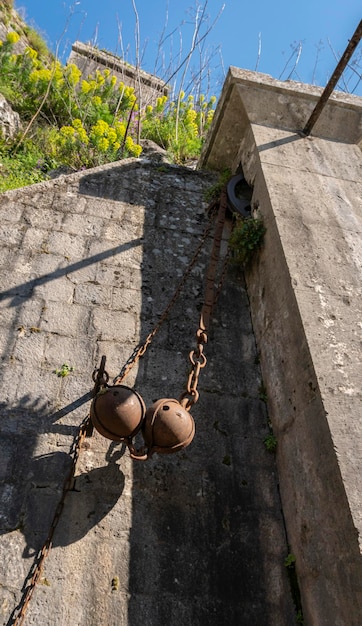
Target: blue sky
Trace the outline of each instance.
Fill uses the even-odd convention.
[[[224,73],[230,65],[269,74],[276,78],[298,80],[324,86],[337,64],[336,56],[342,54],[362,17],[362,0],[275,0],[225,0],[225,7],[216,24],[204,41],[205,45],[201,53],[202,62],[209,67],[213,92],[219,90],[223,82]],[[26,20],[41,32],[54,51],[59,41],[59,56],[64,63],[69,53],[71,43],[76,39],[95,42],[98,47],[122,55],[131,63],[135,63],[135,16],[132,0],[79,0],[73,3],[62,0],[16,0],[15,6],[24,12]],[[203,0],[134,0],[139,15],[140,37],[143,69],[154,72],[159,41],[165,24],[167,5],[168,19],[164,33],[167,37],[159,58],[158,75],[167,70],[171,58],[174,64],[182,47],[181,58],[185,57],[189,49],[193,31],[195,7],[204,5]],[[362,96],[362,79],[359,83],[356,71],[348,70],[344,73],[345,83],[340,83],[341,88]],[[222,0],[208,0],[207,9],[209,24],[213,22],[222,6]],[[360,43],[352,60],[360,66],[354,69],[362,73],[362,44]],[[189,67],[196,73],[200,66],[200,55],[195,53]],[[206,24],[200,34],[205,32]]]

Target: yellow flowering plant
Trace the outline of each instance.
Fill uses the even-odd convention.
[[[17,32],[13,31],[10,32],[6,34],[6,41],[11,44],[15,44],[16,43],[20,40],[20,36]]]
[[[136,139],[140,133],[142,138],[150,138],[166,149],[175,161],[181,163],[198,156],[203,140],[212,120],[216,98],[205,99],[202,95],[199,99],[181,92],[177,99],[169,100],[166,95],[160,95],[155,101],[140,110],[134,88],[126,85],[115,76],[109,68],[84,77],[76,65],[71,63],[65,66],[50,56],[46,57],[31,45],[27,46],[23,52],[15,53],[18,36],[16,32],[8,34],[0,44],[0,90],[25,122],[31,121],[31,139],[27,138],[27,153],[36,155],[37,177],[45,177],[48,170],[58,165],[65,164],[77,169],[90,167],[130,156],[138,157],[142,150]],[[11,142],[2,145],[5,152],[11,150]],[[35,157],[25,159],[26,163],[34,163]],[[20,139],[24,146],[24,138]]]
[[[142,137],[151,139],[168,151],[172,159],[177,162],[182,163],[189,159],[193,159],[199,156],[204,137],[212,121],[216,99],[213,95],[207,102],[202,94],[196,103],[192,94],[185,99],[185,93],[181,92],[176,100],[169,101],[165,95],[157,98],[155,107],[150,106],[146,107],[142,121]]]

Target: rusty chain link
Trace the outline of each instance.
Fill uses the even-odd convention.
[[[73,440],[69,453],[71,460],[71,465],[68,474],[64,480],[61,497],[57,505],[50,527],[47,538],[35,557],[23,587],[23,594],[8,623],[17,626],[21,626],[24,622],[26,611],[36,586],[40,579],[45,561],[52,547],[53,537],[64,507],[65,500],[68,492],[73,488],[76,468],[82,446],[86,437],[92,435],[93,427],[89,413],[81,423]],[[92,394],[94,396],[98,393],[99,389],[107,383],[109,378],[105,370],[105,357],[102,358],[100,367],[93,372],[92,377],[95,384]]]
[[[19,603],[15,609],[8,624],[14,624],[14,626],[20,626],[24,623],[25,615],[27,608],[36,586],[40,579],[43,570],[44,562],[52,547],[53,537],[64,507],[64,504],[67,493],[73,488],[75,471],[82,445],[87,434],[87,430],[90,419],[89,414],[80,425],[78,432],[73,441],[70,451],[70,456],[72,460],[70,469],[63,485],[62,494],[55,511],[48,535],[42,547],[38,552],[24,584],[22,597]]]
[[[184,286],[186,281],[195,265],[196,262],[205,242],[211,231],[215,216],[217,204],[217,202],[213,201],[208,208],[209,219],[200,241],[191,260],[182,277],[173,295],[159,319],[157,324],[142,343],[138,344],[124,365],[118,376],[116,376],[113,382],[115,384],[120,384],[137,362],[145,353],[157,332],[159,331],[163,323],[166,319],[179,296]]]
[[[208,331],[210,323],[210,319],[213,308],[221,290],[222,282],[225,277],[228,259],[228,255],[226,255],[218,285],[216,285],[217,271],[219,266],[221,241],[224,228],[227,203],[227,197],[226,188],[221,192],[210,260],[207,270],[204,302],[202,308],[200,315],[199,327],[196,333],[197,346],[195,350],[191,351],[189,355],[189,360],[191,364],[191,368],[186,386],[186,390],[181,395],[179,399],[180,404],[188,411],[199,400],[199,393],[197,390],[200,372],[206,365],[207,361],[203,351],[204,347],[208,340]]]

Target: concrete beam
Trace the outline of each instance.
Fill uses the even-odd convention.
[[[292,81],[282,81],[274,79],[267,75],[230,67],[218,104],[212,125],[201,155],[199,166],[219,170],[231,167],[246,129],[249,123],[287,130],[300,134],[324,89]],[[362,139],[362,110],[361,97],[334,92],[313,129],[312,135],[343,142],[361,144]]]

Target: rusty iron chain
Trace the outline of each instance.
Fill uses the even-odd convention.
[[[231,249],[228,247],[223,263],[221,270],[220,276],[216,289],[215,293],[214,308],[215,306],[221,293],[222,288],[225,280],[228,267],[230,262],[231,256]]]
[[[189,360],[191,364],[191,368],[186,385],[186,389],[181,395],[179,399],[180,404],[187,410],[190,410],[193,405],[199,400],[199,393],[197,389],[199,380],[200,370],[206,366],[207,360],[204,354],[204,345],[208,340],[208,331],[210,323],[211,314],[221,290],[223,281],[225,277],[229,255],[226,255],[221,272],[219,283],[216,285],[217,272],[220,260],[220,255],[221,241],[224,228],[227,203],[227,193],[225,188],[221,193],[213,241],[213,245],[206,276],[205,295],[203,304],[200,315],[199,327],[196,333],[197,347],[189,353]]]
[[[138,361],[145,353],[152,341],[154,337],[160,329],[163,323],[167,318],[170,312],[178,298],[197,260],[207,238],[211,231],[215,217],[216,212],[217,202],[213,201],[208,208],[209,219],[201,238],[200,242],[196,249],[194,254],[181,279],[172,297],[168,303],[165,309],[160,317],[158,322],[154,328],[148,335],[144,341],[137,345],[120,372],[114,379],[113,384],[120,384],[129,373],[131,369],[135,366]]]
[[[13,621],[9,622],[15,626],[21,626],[24,622],[25,616],[30,600],[39,581],[43,570],[44,562],[51,550],[54,534],[63,510],[66,496],[73,486],[76,466],[82,445],[87,433],[88,424],[90,420],[89,414],[81,424],[71,446],[70,453],[72,460],[71,466],[63,485],[62,494],[57,506],[53,517],[48,535],[42,547],[38,552],[30,569],[23,588],[23,595],[12,616]]]
[[[62,494],[55,511],[46,540],[41,548],[36,555],[27,577],[23,586],[23,595],[17,607],[15,608],[8,624],[12,624],[15,626],[20,626],[24,623],[26,612],[36,586],[40,579],[43,569],[44,563],[52,547],[53,537],[63,511],[65,500],[68,493],[74,486],[74,478],[77,464],[85,438],[92,434],[93,427],[89,413],[81,423],[73,440],[69,453],[71,460],[71,465],[68,473],[63,483]],[[105,370],[105,357],[102,358],[100,367],[93,372],[92,377],[95,384],[92,394],[94,396],[98,393],[99,389],[107,383],[109,378]]]

